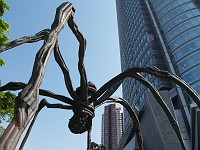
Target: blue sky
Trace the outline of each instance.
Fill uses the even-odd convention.
[[[97,88],[99,88],[105,83],[121,71],[120,64],[120,60],[117,25],[116,8],[115,0],[85,0],[83,1],[73,0],[69,2],[72,2],[76,10],[75,16],[75,20],[87,40],[87,47],[85,59],[85,63],[88,79],[89,80],[96,84]],[[33,128],[28,141],[25,146],[24,150],[36,150],[34,149],[49,150],[64,150],[69,149],[82,150],[86,150],[86,140],[87,134],[77,135],[69,132],[68,125],[68,121],[73,114],[69,111],[54,109],[49,109],[45,108],[41,112]],[[28,35],[32,35],[45,28],[50,28],[54,18],[56,8],[65,1],[59,0],[54,0],[50,1],[44,0],[36,0],[32,1],[22,0],[19,1],[7,0],[11,10],[5,14],[4,18],[11,24],[10,39],[13,40]],[[0,78],[3,85],[10,81],[18,81],[27,82],[30,77],[35,56],[42,44],[42,42],[36,42],[38,43],[26,44],[23,45],[0,54],[0,57],[4,58],[6,65],[0,69]],[[67,25],[60,34],[59,39],[60,50],[69,68],[74,87],[79,86],[79,74],[77,69],[78,47],[78,42]],[[47,89],[60,94],[68,96],[68,93],[65,87],[62,73],[55,61],[52,54],[47,65],[41,88]],[[96,115],[93,121],[92,140],[100,144],[101,136],[101,116],[103,112],[103,106],[95,111]],[[121,90],[119,90],[113,95],[117,96],[121,96]],[[55,104],[57,101],[47,98],[48,101]]]

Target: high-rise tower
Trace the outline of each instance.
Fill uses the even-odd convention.
[[[123,132],[123,114],[121,108],[115,104],[110,104],[112,105],[105,106],[104,109],[104,113],[102,119],[102,143],[106,148],[106,150],[118,150],[118,144]]]
[[[200,69],[200,5],[200,1],[194,0],[120,0],[116,0],[118,23],[119,36],[122,71],[134,66],[155,66],[163,70],[168,70],[168,71],[176,74],[182,78],[188,83],[200,94],[200,75],[199,77]],[[191,116],[190,111],[193,101],[181,88],[166,80],[157,79],[151,76],[143,74],[148,79],[160,90],[168,90],[170,94],[170,98],[173,104],[174,110],[180,110],[183,116],[188,133],[190,132],[191,124]],[[145,98],[144,94],[149,91],[145,87],[136,81],[129,78],[123,82],[123,97],[131,104],[133,108],[136,106],[140,109],[144,104]],[[129,117],[126,111],[125,114],[125,124],[128,124]]]

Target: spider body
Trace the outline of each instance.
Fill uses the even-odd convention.
[[[93,119],[95,115],[94,112],[95,110],[94,103],[89,103],[88,99],[96,92],[96,87],[92,82],[88,82],[88,93],[87,98],[86,100],[82,98],[81,94],[81,90],[79,86],[76,90],[76,92],[80,99],[76,101],[75,102],[73,108],[74,115],[72,117],[69,121],[69,122],[68,126],[71,132],[75,134],[80,134],[85,132],[91,129],[92,125],[92,119]]]
[[[93,116],[92,116],[87,112],[85,112],[85,107],[84,110],[78,111],[79,112],[74,112],[74,114],[70,120],[69,119],[69,123],[68,126],[71,132],[75,134],[81,134],[87,131],[91,128],[92,124],[92,120]]]

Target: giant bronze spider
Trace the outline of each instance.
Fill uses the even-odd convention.
[[[140,150],[144,149],[142,136],[140,130],[140,124],[137,115],[130,105],[123,99],[118,97],[110,97],[118,88],[125,78],[130,77],[138,81],[147,86],[155,97],[157,101],[165,112],[178,137],[183,149],[186,149],[179,130],[179,127],[175,119],[172,115],[156,88],[140,74],[142,72],[153,75],[156,77],[167,78],[184,88],[195,101],[200,108],[200,98],[196,92],[184,81],[176,75],[160,70],[155,67],[133,67],[119,74],[103,85],[100,89],[96,89],[95,85],[87,80],[86,71],[84,65],[84,57],[86,46],[86,40],[83,35],[79,30],[78,27],[74,21],[74,14],[75,10],[71,3],[65,2],[57,8],[55,19],[50,29],[43,30],[32,36],[27,36],[13,41],[5,45],[0,47],[0,52],[7,50],[25,43],[32,43],[40,40],[44,40],[43,46],[41,47],[36,56],[31,77],[28,83],[16,82],[10,82],[4,86],[0,87],[0,91],[11,90],[23,90],[17,95],[14,117],[1,138],[0,143],[0,149],[5,150],[14,150],[24,130],[32,118],[33,118],[27,133],[20,147],[22,150],[32,126],[39,112],[43,107],[52,108],[56,108],[72,110],[74,114],[70,120],[68,126],[71,132],[76,134],[80,134],[87,131],[88,133],[88,143],[87,149],[90,150],[92,121],[94,114],[95,107],[96,108],[104,103],[116,102],[122,104],[128,111],[134,123],[133,130],[137,140],[138,144]],[[75,89],[72,84],[69,71],[60,52],[58,44],[58,36],[66,22],[79,42],[79,57],[78,68],[80,75],[80,86]],[[56,94],[47,90],[39,89],[49,56],[52,50],[54,50],[54,56],[56,61],[61,69],[64,76],[65,84],[71,98],[61,95]],[[40,95],[50,97],[59,100],[67,105],[59,104],[51,104],[44,99],[38,102],[38,96]]]

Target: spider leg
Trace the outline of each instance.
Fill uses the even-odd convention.
[[[60,67],[63,73],[65,81],[65,84],[69,92],[69,93],[74,100],[78,100],[78,96],[74,90],[71,79],[69,72],[69,70],[64,61],[64,59],[63,59],[59,49],[58,42],[58,40],[55,45],[54,52],[54,56],[56,61]]]
[[[140,150],[144,150],[143,144],[143,140],[140,129],[140,125],[139,120],[135,112],[129,104],[124,99],[120,98],[108,98],[100,101],[96,100],[98,101],[94,102],[96,108],[97,107],[105,103],[109,103],[114,102],[119,103],[124,106],[130,115],[133,121],[134,125],[134,130],[136,134],[137,139],[139,148]]]
[[[69,3],[64,3],[62,4],[57,9],[55,19],[51,27],[51,29],[43,45],[40,49],[36,55],[32,73],[31,77],[26,87],[20,92],[18,97],[19,101],[23,101],[24,102],[19,102],[19,104],[18,108],[20,108],[22,104],[20,103],[25,103],[29,106],[33,108],[32,109],[33,111],[37,106],[37,96],[39,93],[38,89],[42,81],[42,80],[47,62],[51,52],[54,47],[59,33],[64,26],[68,19],[71,14],[72,16],[73,10],[72,11],[73,6]],[[22,119],[18,122],[22,125],[19,126],[24,126],[26,118],[25,114],[22,113],[19,117],[19,119]],[[32,115],[27,116],[27,118],[31,118],[34,113],[34,111]]]
[[[180,143],[183,149],[186,150],[185,144],[182,138],[178,123],[177,122],[176,120],[171,113],[169,109],[160,95],[158,91],[150,82],[146,80],[138,73],[136,75],[137,80],[141,82],[143,84],[148,87],[154,96],[157,101],[160,105],[161,107],[164,111],[169,120],[171,125],[172,125],[173,128],[176,133]]]
[[[46,106],[48,108],[55,108],[66,109],[70,109],[71,111],[72,107],[73,106],[69,106],[60,104],[51,104],[46,101],[46,99],[42,99],[38,107],[38,109],[34,116],[34,117],[26,133],[25,137],[24,137],[19,149],[19,150],[23,150],[23,148],[27,140],[33,126],[36,120],[38,115],[42,108],[44,108]]]
[[[38,107],[39,112],[45,105],[47,108],[53,108],[66,109],[72,110],[73,106],[69,105],[57,104],[52,104],[48,103],[44,98],[40,103],[42,105]]]
[[[50,29],[45,29],[41,31],[35,34],[36,35],[27,36],[14,40],[4,45],[0,46],[0,53],[12,48],[16,47],[25,43],[33,43],[41,40],[45,40],[45,39],[48,35],[50,31]]]
[[[92,127],[88,130],[87,139],[87,150],[90,150],[91,148],[91,133]]]
[[[62,95],[56,94],[48,90],[43,89],[39,89],[39,95],[45,96],[56,99],[62,102],[72,105],[74,104],[74,101],[71,99],[67,97]],[[13,90],[19,90],[25,88],[27,84],[22,82],[10,82],[5,85],[1,87],[0,86],[0,91]]]
[[[37,110],[38,103],[39,89],[40,84],[41,84],[45,69],[47,62],[52,50],[55,46],[56,41],[58,37],[59,33],[63,28],[70,16],[73,15],[74,11],[73,5],[67,2],[62,3],[57,9],[54,22],[53,22],[49,33],[47,37],[46,37],[42,46],[36,55],[34,64],[31,77],[27,85],[18,95],[16,101],[14,117],[5,132],[7,133],[2,136],[0,142],[0,148],[1,150],[3,146],[5,150],[14,150],[24,130],[33,116]]]
[[[67,97],[62,95],[56,94],[48,90],[40,89],[39,92],[39,94],[43,96],[47,96],[58,100],[65,103],[72,105],[74,104],[74,101],[71,99]]]
[[[187,83],[182,79],[176,75],[172,73],[166,72],[168,71],[159,70],[158,68],[154,67],[147,67],[146,69],[148,73],[153,75],[157,77],[166,78],[170,79],[176,83],[178,85],[186,90],[186,91],[193,99],[198,106],[199,108],[200,106],[200,97],[198,93]]]
[[[102,95],[98,100],[98,101],[102,101],[110,97],[119,87],[123,81],[123,80],[118,82],[112,86],[103,94]]]
[[[22,82],[10,82],[5,85],[0,87],[0,91],[14,90],[19,90],[25,88],[27,84]]]
[[[76,37],[80,44],[79,45],[79,52],[78,56],[79,56],[78,68],[80,75],[80,87],[82,96],[84,100],[87,100],[88,93],[87,95],[88,89],[88,84],[86,72],[84,64],[84,58],[86,46],[86,40],[82,33],[79,30],[77,25],[74,20],[73,16],[71,16],[68,21],[68,24],[70,28]]]
[[[158,91],[150,82],[146,80],[138,73],[136,72],[146,72],[148,73],[146,69],[145,68],[136,67],[129,69],[113,78],[101,87],[89,100],[91,102],[93,102],[109,88],[114,84],[126,78],[127,77],[131,77],[137,80],[149,88],[152,93],[157,101],[160,105],[161,107],[165,112],[170,122],[176,133],[181,145],[183,149],[185,149],[185,145],[181,136],[181,135],[177,121],[175,119],[171,113],[169,109],[163,100]],[[97,101],[96,104],[101,103],[101,101]],[[103,102],[103,99],[102,100]]]

